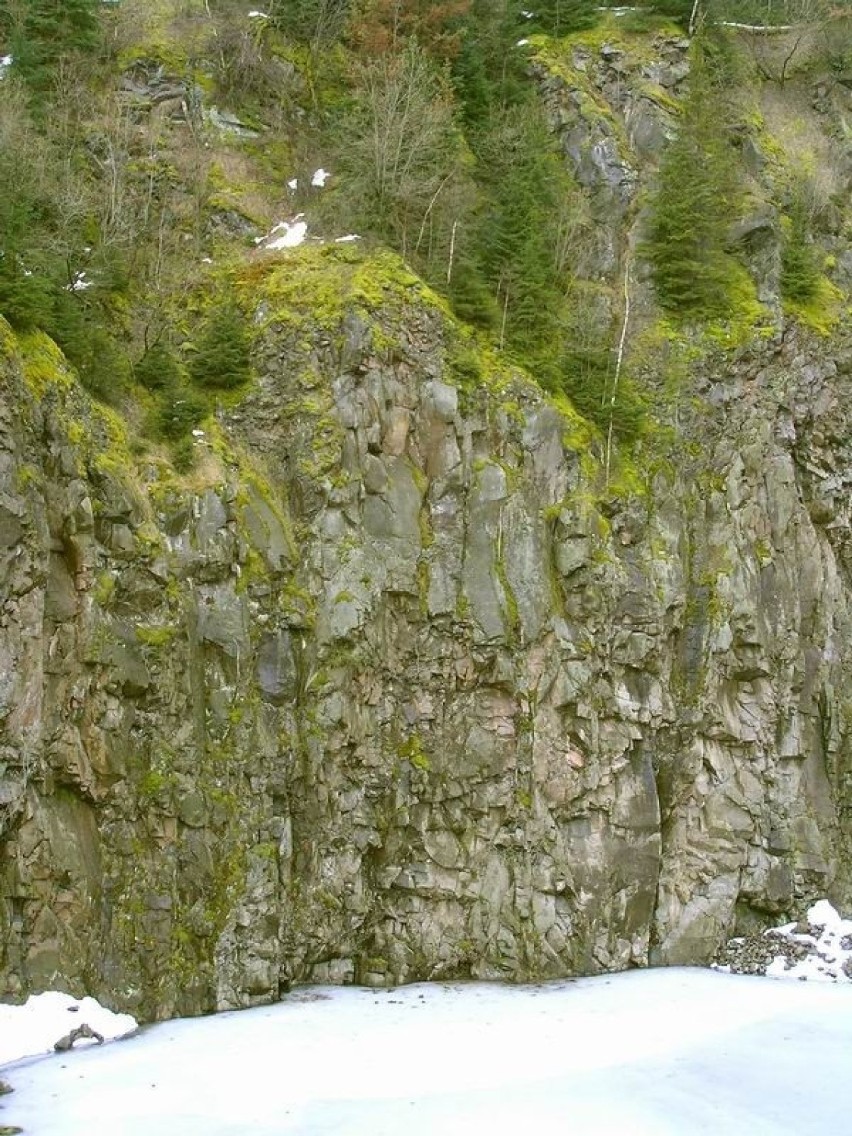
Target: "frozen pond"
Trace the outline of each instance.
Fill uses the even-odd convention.
[[[330,988],[299,989],[275,1006],[149,1027],[128,1040],[9,1065],[0,1070],[17,1091],[1,1100],[0,1125],[19,1125],[34,1136],[76,1136],[91,1131],[129,1136],[284,1136],[297,1133],[313,1136],[537,1136],[544,1133],[634,1136],[767,1136],[847,1133],[852,1126],[852,986],[744,977],[697,969],[646,970],[524,988],[483,984],[411,986],[391,991]]]

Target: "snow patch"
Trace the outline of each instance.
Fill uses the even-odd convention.
[[[330,172],[321,167],[313,173],[311,181],[311,186],[318,188],[324,188],[329,177],[332,176]]]
[[[720,953],[714,968],[728,972],[764,975],[771,977],[848,984],[852,979],[852,919],[844,919],[827,900],[820,900],[808,909],[806,920],[777,926],[762,933],[732,939]]]
[[[137,1030],[138,1024],[131,1015],[114,1013],[89,996],[79,1000],[59,992],[47,992],[31,996],[24,1005],[11,1005],[0,1003],[0,1066],[23,1058],[52,1052],[55,1044],[72,1030],[85,1024],[108,1040],[125,1037]],[[98,1043],[84,1039],[74,1044],[83,1047]]]
[[[339,237],[335,239],[335,243],[349,243],[357,241],[361,239],[360,235],[356,234],[346,234],[346,235]]]
[[[282,221],[273,226],[269,233],[261,238],[256,238],[255,243],[263,246],[264,250],[273,251],[300,246],[307,236],[308,227],[303,214],[297,214],[292,222]]]
[[[93,286],[93,281],[88,279],[84,271],[80,271],[75,273],[71,283],[67,286],[67,290],[77,292],[84,291]]]
[[[285,222],[275,228],[284,230],[281,236],[267,242],[265,246],[266,250],[276,250],[297,247],[303,243],[307,234],[307,223],[303,221],[297,221],[290,225]]]
[[[261,11],[253,10],[248,12],[248,18],[254,18],[263,19],[265,20],[269,18],[268,14]]]
[[[293,178],[287,181],[287,188],[295,192],[298,188],[298,178]]]

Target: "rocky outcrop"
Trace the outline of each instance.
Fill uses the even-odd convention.
[[[229,281],[255,334],[255,382],[204,425],[190,474],[180,475],[113,412],[90,402],[49,340],[0,331],[0,997],[55,987],[90,992],[146,1019],[268,1002],[293,981],[390,983],[461,976],[523,980],[656,964],[707,962],[732,933],[749,936],[826,894],[842,907],[852,900],[850,717],[850,533],[852,348],[842,334],[817,336],[784,319],[778,295],[781,229],[756,134],[739,140],[753,158],[755,206],[730,239],[752,271],[762,327],[689,331],[661,323],[635,254],[643,226],[641,183],[671,131],[687,69],[685,44],[670,34],[575,44],[557,59],[539,45],[533,62],[551,122],[585,198],[583,272],[597,290],[606,330],[632,288],[626,365],[655,403],[655,423],[631,456],[615,454],[564,399],[553,399],[454,321],[443,304],[391,255],[313,245],[252,261]]]
[[[650,438],[640,467],[623,461],[606,480],[594,431],[490,355],[478,355],[436,301],[390,260],[336,250],[301,250],[252,274],[259,379],[198,441],[195,472],[181,479],[161,458],[135,451],[118,419],[88,402],[46,340],[4,338],[0,476],[3,617],[0,720],[0,974],[7,997],[54,985],[89,991],[148,1018],[254,1004],[296,981],[384,983],[463,975],[520,979],[709,959],[728,935],[798,911],[821,894],[849,901],[849,481],[849,351],[788,332],[735,355],[705,349],[678,398],[679,429]],[[286,281],[319,258],[330,306],[306,288],[280,305]]]

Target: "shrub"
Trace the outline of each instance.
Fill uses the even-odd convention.
[[[134,379],[148,390],[157,391],[177,386],[181,383],[183,376],[182,368],[174,352],[165,344],[159,343],[152,346],[134,366],[133,371]]]

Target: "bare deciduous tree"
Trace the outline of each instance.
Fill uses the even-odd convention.
[[[458,136],[453,120],[451,101],[438,71],[415,44],[399,56],[384,56],[361,68],[354,111],[346,123],[346,143],[341,155],[348,191],[363,217],[371,219],[373,228],[401,249],[404,255],[425,239],[425,231],[436,224],[444,212],[439,206],[450,197],[463,173]],[[448,220],[449,231],[455,217]]]

